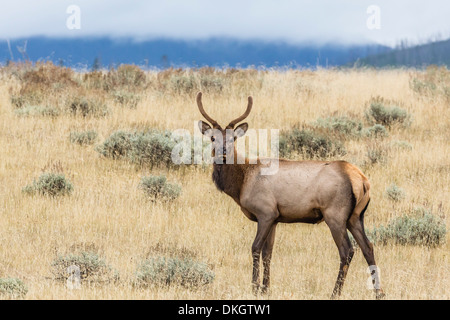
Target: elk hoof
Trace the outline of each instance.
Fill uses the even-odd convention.
[[[269,286],[262,285],[264,286],[261,287],[261,294],[264,295],[270,295]]]
[[[259,292],[259,288],[260,288],[259,284],[257,284],[253,283],[252,285],[252,289],[253,295],[257,296]]]
[[[333,291],[332,296],[331,294],[330,300],[335,300],[339,299],[341,294],[341,290],[340,289],[336,289],[336,287]]]
[[[376,300],[380,300],[385,298],[386,296],[386,294],[380,289],[381,290],[377,290],[376,293]]]
[[[339,295],[333,293],[330,298],[330,300],[335,300],[339,299]]]

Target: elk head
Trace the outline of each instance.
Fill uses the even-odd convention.
[[[248,97],[248,103],[247,108],[244,114],[230,122],[224,129],[213,119],[205,112],[202,102],[202,94],[200,91],[197,95],[197,104],[200,112],[209,123],[200,120],[198,124],[202,134],[210,138],[212,143],[212,157],[214,158],[214,162],[221,165],[227,159],[227,155],[234,155],[234,143],[237,138],[244,136],[248,128],[248,123],[242,123],[235,128],[235,125],[247,118],[252,108],[253,100],[251,96]],[[226,162],[230,164],[234,162]]]

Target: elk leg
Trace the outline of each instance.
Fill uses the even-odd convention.
[[[264,220],[260,219],[262,220],[258,220],[257,233],[254,241],[252,247],[253,268],[252,281],[253,293],[256,294],[258,293],[260,280],[259,278],[260,270],[260,256],[262,248],[271,230],[274,223],[273,220]]]
[[[340,267],[339,271],[334,290],[333,291],[332,298],[338,297],[340,296],[348,270],[349,266],[354,254],[354,250],[349,239],[347,232],[345,231],[344,241],[339,249],[340,259]]]
[[[262,249],[262,258],[264,270],[263,279],[263,284],[261,293],[264,294],[268,293],[268,290],[270,286],[270,265],[272,254],[275,236],[276,224],[273,224]]]
[[[372,269],[372,273],[371,274],[376,296],[376,299],[380,299],[384,297],[384,293],[380,286],[380,280],[375,261],[374,254],[373,246],[367,237],[364,230],[364,224],[363,219],[364,215],[364,211],[358,216],[352,216],[348,223],[348,227],[350,231],[355,239],[358,245],[361,249],[366,260],[368,264]]]
[[[331,223],[327,222],[332,234],[334,240],[339,251],[340,261],[340,266],[337,279],[335,285],[331,298],[334,299],[340,296],[348,270],[349,266],[354,254],[354,251],[348,236],[347,231],[345,224],[340,223],[336,222]]]

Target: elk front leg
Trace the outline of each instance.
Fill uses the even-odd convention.
[[[257,233],[254,241],[252,247],[253,269],[252,278],[252,282],[253,292],[256,296],[259,290],[260,278],[259,280],[260,268],[260,257],[262,248],[267,239],[268,236],[274,224],[274,220],[267,220],[260,219],[258,222]]]
[[[275,236],[276,224],[273,224],[270,231],[268,236],[264,244],[262,251],[262,258],[264,270],[263,279],[263,284],[261,293],[263,294],[267,294],[270,286],[270,266],[273,248]]]

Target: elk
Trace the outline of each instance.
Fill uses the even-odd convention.
[[[347,231],[349,230],[360,247],[372,273],[372,282],[379,284],[379,280],[375,262],[373,246],[364,232],[364,215],[370,200],[370,183],[361,171],[353,165],[344,161],[296,161],[279,159],[278,171],[272,175],[262,175],[261,170],[268,163],[257,160],[256,164],[250,164],[246,156],[237,161],[241,155],[237,154],[235,143],[236,139],[245,135],[248,128],[248,123],[238,124],[249,116],[253,103],[252,96],[248,97],[248,104],[245,113],[228,124],[224,129],[205,112],[202,102],[202,93],[198,92],[196,99],[199,111],[209,123],[199,120],[198,125],[202,134],[210,138],[212,142],[213,173],[212,178],[217,188],[232,198],[240,207],[246,217],[257,223],[257,232],[251,249],[253,262],[252,287],[255,294],[268,292],[270,281],[270,265],[277,223],[304,223],[315,224],[325,221],[329,228],[339,253],[340,263],[338,275],[331,298],[336,298],[340,296],[347,272],[354,253]],[[376,298],[382,298],[384,294],[380,286],[374,286]],[[261,254],[264,271],[262,285],[260,287],[260,266]],[[235,161],[226,161],[228,155],[232,155]]]

